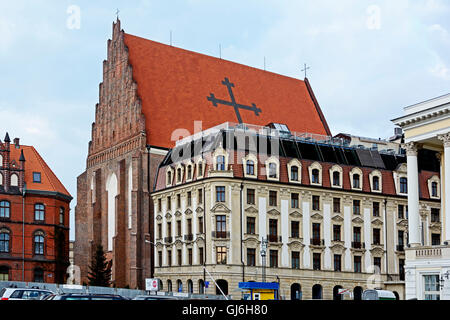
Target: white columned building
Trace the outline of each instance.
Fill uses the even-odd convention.
[[[404,130],[404,148],[407,153],[407,157],[408,219],[408,246],[406,250],[405,273],[405,283],[406,299],[433,300],[450,300],[450,94],[449,94],[404,108],[404,116],[391,121]],[[429,192],[431,197],[441,201],[441,207],[439,221],[441,228],[441,234],[440,243],[427,243],[427,230],[424,230],[426,226],[421,224],[421,208],[418,203],[423,192]],[[419,181],[419,161],[426,162],[431,153],[426,150],[436,152],[435,156],[440,160],[440,178],[432,181]],[[418,156],[422,151],[422,158]]]

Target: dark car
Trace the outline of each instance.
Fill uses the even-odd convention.
[[[103,294],[80,294],[69,293],[67,294],[57,294],[51,295],[45,298],[44,300],[128,300],[128,299],[119,295]]]

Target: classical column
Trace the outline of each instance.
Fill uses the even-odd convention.
[[[441,171],[444,175],[444,177],[441,176],[441,185],[443,181],[443,186],[441,186],[441,190],[445,190],[445,192],[441,192],[441,203],[445,205],[442,209],[443,216],[442,214],[444,224],[443,229],[443,241],[447,241],[450,242],[450,196],[447,196],[448,192],[450,189],[450,133],[448,133],[443,135],[439,135],[438,138],[439,140],[443,141],[444,149],[444,162],[441,161]]]
[[[407,183],[408,191],[408,223],[409,243],[412,247],[421,245],[420,234],[420,228],[419,205],[419,188],[418,181],[419,183],[418,172],[418,161],[417,157],[418,147],[416,143],[412,142],[404,144],[407,154],[407,171],[408,185]]]

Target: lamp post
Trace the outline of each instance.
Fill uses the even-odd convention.
[[[266,282],[266,262],[267,244],[268,242],[266,237],[263,237],[261,243],[261,248],[262,266],[262,282]]]

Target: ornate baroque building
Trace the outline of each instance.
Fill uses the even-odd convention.
[[[225,292],[239,299],[238,282],[263,280],[280,282],[281,295],[288,299],[339,299],[338,289],[350,289],[357,300],[365,288],[376,287],[394,291],[400,299],[405,299],[404,284],[405,251],[411,215],[407,200],[408,188],[407,159],[405,155],[344,146],[342,140],[326,136],[298,134],[294,132],[242,124],[226,123],[178,142],[175,148],[171,149],[159,167],[155,190],[152,195],[154,205],[155,263],[155,276],[161,280],[161,290],[219,294],[213,283],[212,277]],[[430,245],[441,241],[440,194],[440,179],[439,164],[434,151],[424,150],[418,153],[417,205],[419,210],[423,245]],[[205,280],[210,282],[209,288],[205,288]],[[261,245],[268,240],[265,250]]]
[[[16,137],[12,144],[7,132],[3,142],[0,141],[0,281],[20,281],[31,282],[64,283],[66,276],[66,270],[69,264],[69,215],[71,196],[33,146],[20,145],[20,140]]]
[[[178,138],[188,136],[227,121],[245,121],[263,125],[276,121],[287,125],[291,130],[330,135],[330,131],[308,80],[303,81],[155,42],[125,33],[117,20],[113,25],[112,39],[107,42],[107,58],[103,63],[103,80],[99,87],[99,101],[95,108],[95,121],[92,126],[85,171],[78,177],[74,253],[75,264],[81,268],[81,282],[87,282],[88,267],[96,244],[102,244],[112,262],[112,281],[118,287],[144,288],[144,279],[153,276],[154,226],[153,205],[149,194],[153,189],[158,166]]]

